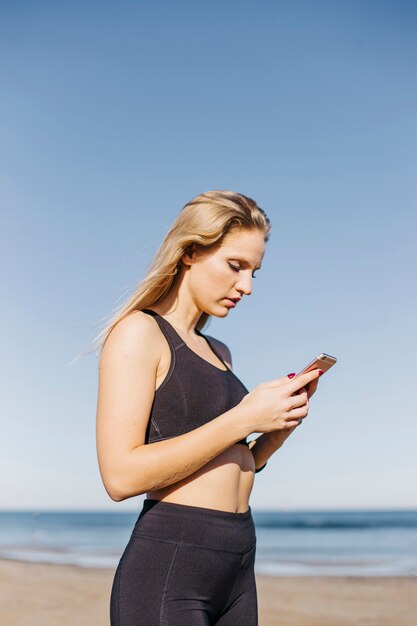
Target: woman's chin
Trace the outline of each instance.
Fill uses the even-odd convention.
[[[217,309],[218,312],[212,314],[215,315],[218,317],[226,317],[229,313],[229,312],[233,307],[224,304],[220,304],[218,308]]]
[[[207,315],[220,318],[223,318],[227,316],[229,312],[230,308],[234,308],[221,303],[217,304],[219,305],[213,306],[212,306],[203,311],[207,314]]]

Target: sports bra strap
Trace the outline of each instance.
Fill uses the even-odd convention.
[[[176,350],[185,345],[186,345],[184,341],[175,330],[171,324],[160,315],[154,311],[150,309],[142,309],[142,313],[143,312],[152,316],[158,324],[161,330],[168,341],[173,347],[175,351]]]
[[[227,364],[219,353],[215,348],[211,341],[200,331],[197,328],[195,329],[197,334],[205,339],[211,349],[214,353],[225,366],[229,371],[231,369],[230,368],[228,364]]]

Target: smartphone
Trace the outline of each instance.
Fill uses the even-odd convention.
[[[321,353],[312,361],[299,372],[293,379],[302,374],[314,369],[321,369],[324,373],[332,367],[338,360],[334,357],[325,353]]]

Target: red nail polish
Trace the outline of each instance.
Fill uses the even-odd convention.
[[[324,372],[321,370],[319,370],[319,376],[321,376]]]
[[[291,379],[297,374],[293,373],[291,373],[287,375],[290,379]]]

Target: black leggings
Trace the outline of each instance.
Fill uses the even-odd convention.
[[[238,626],[258,626],[257,597],[254,570],[256,543],[255,529],[250,507],[245,513],[235,513],[150,499],[146,499],[115,573],[111,595],[110,608],[111,626]]]

